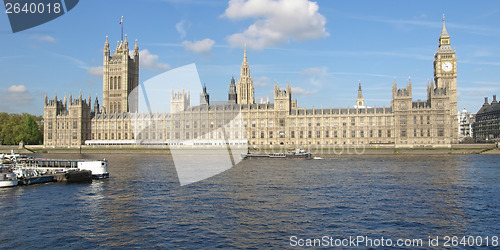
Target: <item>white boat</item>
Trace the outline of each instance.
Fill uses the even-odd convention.
[[[17,186],[18,184],[18,180],[16,174],[11,171],[10,168],[1,168],[0,171],[0,188],[4,187],[8,187]]]
[[[92,178],[97,179],[109,178],[108,166],[108,162],[106,159],[100,160],[91,160],[81,159],[77,160],[61,159],[52,159],[33,158],[29,159],[23,159],[17,162],[28,168],[35,169],[39,171],[56,172],[67,172],[73,170],[88,170],[92,172]]]
[[[248,158],[267,158],[288,159],[312,159],[312,154],[309,152],[304,151],[306,150],[297,149],[293,149],[285,153],[266,153],[262,154],[246,153],[242,153],[241,156],[243,159]]]

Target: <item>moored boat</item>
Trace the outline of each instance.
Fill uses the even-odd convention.
[[[18,184],[18,180],[16,174],[12,172],[13,171],[9,168],[5,167],[4,168],[0,168],[0,188],[4,187],[8,187],[17,186]]]
[[[242,159],[243,158],[264,158],[285,159],[311,159],[313,155],[309,152],[304,151],[306,150],[297,149],[293,149],[285,153],[279,153],[259,154],[249,153],[251,152],[241,154]]]
[[[33,168],[41,171],[62,172],[67,172],[71,170],[90,171],[92,175],[93,179],[98,179],[109,178],[108,166],[108,162],[106,159],[100,160],[91,160],[81,159],[77,160],[59,159],[52,159],[34,158],[29,159],[21,159],[18,163],[29,168]]]

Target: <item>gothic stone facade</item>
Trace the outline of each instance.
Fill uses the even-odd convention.
[[[443,25],[438,48],[434,58],[434,80],[427,84],[427,101],[413,101],[411,80],[404,88],[398,88],[396,81],[392,87],[391,107],[369,107],[365,106],[360,83],[356,103],[353,108],[316,108],[308,109],[297,106],[297,100],[292,98],[292,92],[289,83],[284,90],[275,84],[274,91],[274,103],[268,102],[255,103],[254,88],[247,59],[246,48],[237,85],[233,77],[229,86],[228,102],[224,104],[210,104],[209,95],[204,86],[199,106],[191,106],[189,91],[171,91],[171,113],[137,113],[134,109],[137,105],[137,91],[132,91],[138,86],[139,58],[137,40],[133,54],[129,56],[127,40],[118,43],[115,54],[110,55],[107,37],[104,48],[103,107],[99,107],[97,97],[92,110],[90,101],[79,99],[67,103],[57,100],[57,95],[53,100],[45,101],[45,111],[44,144],[48,147],[73,147],[85,144],[175,144],[181,141],[192,141],[196,145],[216,141],[221,141],[239,144],[243,141],[251,145],[286,145],[290,146],[311,145],[392,145],[396,147],[435,146],[441,147],[450,145],[458,142],[457,93],[457,60],[443,19]]]

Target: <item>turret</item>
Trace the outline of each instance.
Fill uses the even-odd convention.
[[[234,77],[232,77],[231,82],[229,88],[228,99],[228,103],[231,103],[236,104],[237,102],[237,93],[236,88],[235,81]]]

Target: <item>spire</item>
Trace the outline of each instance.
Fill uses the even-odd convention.
[[[446,29],[445,22],[445,15],[443,12],[443,22],[441,36],[443,39],[444,37],[449,38],[449,36]]]
[[[47,104],[48,103],[47,92],[45,92],[45,104]]]
[[[363,98],[362,93],[362,89],[360,81],[359,80],[358,94],[358,98]]]
[[[123,47],[124,51],[128,53],[128,43],[127,34],[125,34],[125,39],[123,43],[124,47],[124,49]]]
[[[247,55],[246,48],[246,44],[245,42],[244,49],[244,62],[247,62]]]
[[[138,41],[136,38],[135,43],[134,50],[137,51],[138,51],[139,48],[138,47],[137,41]]]

